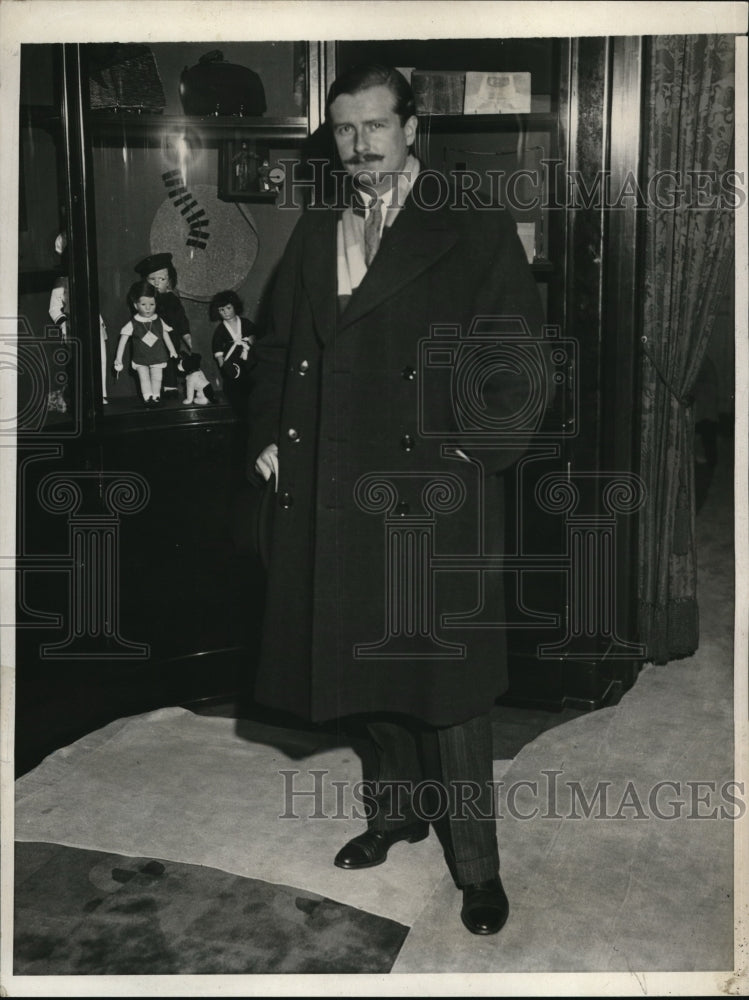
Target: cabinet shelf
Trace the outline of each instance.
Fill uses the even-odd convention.
[[[536,260],[531,265],[531,271],[538,280],[549,280],[550,276],[554,274],[556,270],[554,263],[547,260]]]
[[[177,132],[187,129],[194,129],[206,135],[229,138],[251,137],[256,139],[303,140],[310,134],[307,117],[266,118],[258,117],[162,115],[150,113],[120,112],[90,112],[87,120],[93,134],[101,136],[120,136],[124,133],[131,137]],[[433,132],[447,133],[462,132],[467,133],[501,131],[542,131],[557,128],[557,115],[552,112],[531,112],[520,114],[474,115],[450,114],[422,114],[418,116],[423,128]]]
[[[186,406],[181,404],[181,400],[168,400],[158,409],[148,409],[138,400],[132,398],[120,399],[110,397],[109,405],[104,407],[101,419],[97,423],[96,433],[104,437],[113,434],[149,431],[158,428],[170,428],[232,424],[237,422],[236,414],[224,400],[208,406]]]
[[[270,118],[229,116],[182,116],[126,112],[91,112],[87,117],[87,123],[93,136],[135,139],[146,139],[190,129],[195,130],[207,137],[220,138],[248,138],[281,141],[306,139],[309,133],[307,117]]]
[[[519,114],[478,114],[474,115],[454,114],[419,114],[419,119],[425,129],[432,132],[449,133],[466,133],[508,131],[543,131],[557,129],[557,115],[552,112],[531,112]]]

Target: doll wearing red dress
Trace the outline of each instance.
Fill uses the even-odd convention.
[[[170,336],[172,329],[156,313],[156,292],[154,286],[145,280],[134,284],[129,290],[128,299],[133,315],[133,319],[122,328],[114,366],[116,372],[122,372],[124,351],[128,341],[132,343],[132,367],[137,373],[144,402],[148,407],[160,404],[163,373],[169,358],[176,358],[177,354]]]

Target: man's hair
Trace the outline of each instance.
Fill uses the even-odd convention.
[[[392,92],[394,103],[393,111],[400,116],[401,125],[404,125],[408,118],[416,114],[414,96],[410,85],[402,74],[394,68],[374,63],[376,64],[363,64],[351,67],[338,76],[329,89],[326,102],[326,117],[330,117],[330,106],[342,94],[352,95],[377,86],[385,86]]]

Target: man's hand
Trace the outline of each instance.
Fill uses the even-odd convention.
[[[123,364],[120,360],[115,360],[113,364],[113,367],[115,371],[119,373],[123,370]]]
[[[278,446],[274,443],[266,447],[260,454],[256,460],[255,469],[263,478],[266,482],[270,479],[271,475],[275,475],[275,485],[276,491],[278,486]]]

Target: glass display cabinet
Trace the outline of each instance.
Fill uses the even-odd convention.
[[[419,100],[418,156],[451,177],[469,203],[509,202],[544,304],[554,356],[555,388],[537,449],[507,483],[507,581],[512,700],[555,707],[570,703],[589,708],[608,703],[634,682],[639,661],[631,612],[632,519],[601,520],[602,501],[587,488],[599,472],[634,468],[634,307],[637,231],[630,212],[605,222],[603,205],[582,197],[570,177],[592,183],[602,169],[615,177],[638,168],[639,143],[620,95],[639,108],[639,42],[638,38],[413,41],[162,43],[150,45],[23,45],[21,55],[19,237],[19,549],[17,555],[20,713],[71,701],[80,728],[143,707],[249,690],[262,608],[263,569],[235,544],[233,505],[244,474],[244,420],[226,399],[214,353],[210,300],[220,290],[234,289],[262,335],[268,290],[289,236],[303,208],[285,197],[290,162],[333,153],[324,121],[325,94],[337,71],[355,62],[375,60],[397,66],[410,76]],[[187,403],[180,383],[156,408],[145,406],[126,345],[121,372],[114,371],[121,331],[130,319],[127,295],[144,257],[170,253],[191,342],[217,402]],[[616,594],[606,629],[591,634],[572,581],[587,579],[588,569],[573,566],[577,544],[582,544]],[[76,550],[84,516],[109,524],[109,548],[96,549],[100,578],[86,577]],[[576,477],[587,484],[577,513],[538,502],[539,489]],[[117,600],[73,625],[65,618],[75,593],[104,586]],[[81,696],[95,676],[102,697],[99,708],[83,709]],[[60,479],[78,499],[66,507],[50,484]],[[113,499],[121,488],[132,492],[131,501]],[[581,516],[590,528],[581,543]]]
[[[128,364],[119,376],[113,370],[119,333],[130,317],[126,291],[139,278],[134,265],[153,253],[170,252],[177,275],[177,288],[204,371],[220,397],[221,383],[213,356],[208,305],[213,295],[227,287],[238,291],[249,318],[258,319],[262,295],[299,212],[274,210],[280,184],[270,179],[280,156],[295,156],[313,124],[307,114],[310,58],[308,44],[231,43],[215,51],[201,44],[24,46],[23,80],[46,74],[48,84],[45,104],[28,102],[22,86],[22,159],[52,179],[34,183],[45,191],[46,204],[36,206],[49,234],[44,247],[37,228],[25,263],[22,244],[22,296],[64,274],[66,259],[76,261],[68,275],[71,342],[80,350],[76,363],[88,374],[70,400],[61,399],[49,416],[63,412],[87,431],[126,415],[128,428],[139,418],[149,425],[206,420],[207,414],[181,408],[181,399],[164,397],[161,414],[145,413]],[[190,90],[218,79],[213,112],[191,99]],[[247,93],[247,105],[232,100],[232,91],[246,83],[239,70],[256,75],[260,94]],[[62,255],[54,252],[55,238],[63,233],[67,244]],[[220,403],[213,420],[225,417]]]
[[[24,45],[21,53],[19,222],[18,509],[17,586],[19,761],[43,735],[23,725],[26,714],[45,712],[79,732],[116,715],[191,699],[249,691],[262,605],[262,570],[246,547],[237,544],[235,506],[244,478],[244,421],[225,396],[214,354],[209,302],[217,292],[232,288],[260,329],[268,283],[300,211],[278,211],[274,167],[279,156],[294,157],[318,122],[308,111],[316,82],[316,44],[273,44],[223,44],[103,45]],[[120,373],[114,369],[121,329],[132,319],[127,297],[144,257],[169,252],[177,274],[176,291],[190,330],[191,344],[216,402],[187,404],[183,381],[154,408],[146,407],[126,346]],[[206,91],[211,93],[210,109],[198,103]]]

